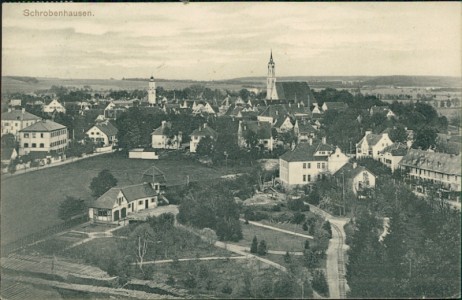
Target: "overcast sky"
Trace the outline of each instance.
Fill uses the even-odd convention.
[[[114,3],[56,4],[51,3],[31,4],[3,3],[2,34],[2,75],[11,75],[72,78],[148,77],[152,74],[157,78],[208,80],[214,80],[250,76],[265,76],[269,53],[272,48],[278,76],[359,75],[432,75],[461,76],[461,3],[418,3],[190,3],[118,4]],[[92,17],[24,17],[25,9],[44,11],[76,10],[91,11]]]

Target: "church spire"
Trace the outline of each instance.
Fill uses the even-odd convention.
[[[269,62],[270,64],[274,64],[272,53],[272,49],[271,48],[270,57],[270,61]]]

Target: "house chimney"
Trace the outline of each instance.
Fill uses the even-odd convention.
[[[166,121],[165,120],[161,122],[162,129],[163,128],[164,128],[166,124]]]
[[[326,144],[326,137],[324,137],[326,136],[322,137],[322,144]]]
[[[309,145],[311,145],[313,144],[313,139],[311,137],[308,139]]]
[[[206,128],[207,127],[207,123],[204,123],[203,126],[203,128]]]
[[[356,169],[357,165],[357,163],[355,162],[353,162],[353,169]]]
[[[300,102],[298,102],[297,105],[298,108],[300,108]]]

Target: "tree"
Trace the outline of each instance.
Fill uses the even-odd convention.
[[[313,289],[325,296],[327,296],[329,292],[328,287],[327,280],[325,275],[323,271],[319,270],[315,270],[313,274],[312,285]]]
[[[318,263],[318,259],[313,250],[309,249],[305,249],[303,253],[304,258],[304,262],[307,268],[314,268],[317,264]]]
[[[418,130],[415,137],[415,140],[412,146],[413,148],[418,149],[426,150],[435,146],[436,146],[436,143],[437,133],[435,129],[427,126]]]
[[[302,223],[305,219],[306,218],[305,214],[304,214],[300,212],[296,212],[293,216],[292,221],[292,223],[294,223],[298,225]]]
[[[332,231],[330,222],[327,220],[323,223],[322,228],[323,229],[328,233],[329,240],[331,237],[332,239]]]
[[[256,254],[258,250],[258,241],[256,236],[253,237],[255,238],[253,238],[250,250],[250,253]]]
[[[305,240],[304,247],[304,249],[310,249],[310,244],[309,240]]]
[[[302,226],[302,228],[304,231],[308,231],[308,227],[306,222],[304,222]]]
[[[66,197],[61,203],[60,203],[58,211],[58,215],[60,219],[64,220],[68,220],[72,217],[81,214],[85,212],[86,206],[83,199],[67,196]]]
[[[149,244],[155,245],[157,240],[153,231],[149,224],[145,223],[136,227],[130,235],[129,238],[129,242],[130,244],[138,265],[141,271],[143,271],[144,258],[148,250]]]
[[[199,142],[196,149],[196,153],[200,155],[205,155],[212,156],[214,152],[215,146],[215,142],[211,137],[207,136],[208,137],[202,137]]]
[[[287,250],[284,256],[284,262],[288,264],[291,263],[292,260],[289,252]]]
[[[201,230],[201,235],[203,235],[208,243],[212,245],[213,244],[217,241],[217,236],[214,230],[213,230],[209,228],[205,228]]]
[[[267,247],[266,242],[265,240],[261,240],[258,246],[257,253],[257,254],[262,256],[267,254]]]
[[[405,143],[407,140],[407,133],[404,126],[402,125],[398,125],[397,127],[391,130],[390,135],[390,139],[395,143]]]
[[[302,198],[297,198],[299,199],[290,199],[287,204],[287,206],[290,210],[295,211],[301,212],[310,210],[309,209],[309,206],[307,207],[304,202]]]
[[[104,168],[97,176],[92,179],[90,186],[90,188],[92,191],[93,196],[98,197],[105,193],[108,190],[113,187],[117,185],[117,179],[111,174],[109,170],[105,169]]]
[[[10,133],[6,134],[1,136],[1,149],[14,148],[16,148],[17,144],[16,140],[14,135]]]

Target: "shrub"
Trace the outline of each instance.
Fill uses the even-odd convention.
[[[233,289],[232,288],[228,283],[224,283],[226,284],[222,287],[222,290],[221,288],[222,293],[226,294],[230,295],[228,294],[232,294]]]
[[[327,220],[323,223],[322,228],[323,229],[327,232],[329,239],[333,238],[332,237],[332,231],[330,222]]]
[[[327,282],[326,277],[323,271],[319,270],[316,270],[313,274],[312,285],[313,289],[325,296],[329,295],[328,294],[328,286]]]
[[[306,222],[304,223],[303,224],[302,228],[304,231],[308,231],[308,227]]]
[[[304,214],[300,212],[296,212],[293,216],[292,221],[292,223],[298,224],[302,223],[305,219],[306,218],[305,214]]]
[[[257,253],[262,256],[267,254],[267,247],[266,242],[267,241],[263,240],[259,242]]]
[[[300,199],[293,199],[288,201],[287,206],[290,210],[295,211],[301,211],[301,212],[305,211],[309,211],[309,206],[305,205],[305,204],[302,198],[298,198]]]
[[[250,253],[256,254],[258,250],[258,241],[256,236],[255,235],[252,241],[252,244],[250,249]]]
[[[314,252],[310,249],[305,249],[304,253],[304,262],[306,267],[310,268],[314,268],[318,262],[318,259]]]

